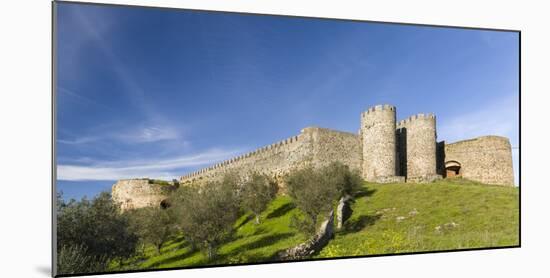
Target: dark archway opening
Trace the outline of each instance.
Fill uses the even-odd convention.
[[[461,165],[459,162],[455,161],[449,161],[445,162],[445,176],[446,178],[459,177],[462,175],[461,169]]]
[[[170,207],[171,206],[170,202],[166,199],[164,201],[163,199],[160,203],[160,208],[162,209],[166,209]]]

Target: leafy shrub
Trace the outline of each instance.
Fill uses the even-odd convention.
[[[148,179],[148,183],[150,184],[165,185],[171,185],[170,182],[162,180],[156,179]]]

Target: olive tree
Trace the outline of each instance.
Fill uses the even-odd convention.
[[[300,211],[304,214],[305,218],[301,219],[293,218],[293,225],[306,234],[311,235],[315,233],[317,222],[320,216],[327,213],[332,209],[334,201],[338,198],[339,193],[336,186],[326,181],[325,176],[322,172],[311,167],[304,168],[292,171],[286,178],[286,184],[289,194]]]
[[[260,214],[266,209],[268,205],[276,196],[278,189],[277,183],[267,175],[254,172],[249,175],[248,180],[242,185],[241,194],[242,205],[245,210],[251,211],[254,215],[256,224],[260,224]]]
[[[161,248],[168,240],[172,236],[177,232],[176,225],[176,218],[172,208],[168,208],[164,209],[160,207],[149,207],[138,209],[128,212],[131,222],[133,230],[139,237],[143,245],[150,244],[154,246],[159,254],[161,253]]]
[[[67,203],[63,203],[57,204],[57,248],[60,259],[66,258],[66,254],[82,253],[86,260],[82,259],[80,262],[94,261],[93,265],[82,265],[78,267],[79,270],[100,271],[105,269],[109,261],[116,260],[120,263],[122,259],[127,258],[133,255],[139,238],[130,230],[128,218],[125,215],[120,213],[118,206],[113,202],[109,193],[101,193],[91,201],[84,198],[80,201],[72,200]],[[61,269],[67,270],[67,267],[59,267]],[[60,262],[64,262],[58,260],[58,266]]]
[[[286,183],[289,194],[298,208],[304,215],[306,219],[293,219],[295,226],[307,234],[314,234],[317,222],[320,216],[325,215],[332,210],[336,201],[341,198],[350,199],[357,191],[361,185],[362,180],[359,174],[355,171],[351,171],[348,166],[338,162],[333,162],[325,166],[317,168],[307,167],[292,171],[286,178]]]
[[[320,172],[323,177],[324,182],[328,183],[330,187],[331,186],[335,186],[339,193],[339,198],[345,197],[350,198],[354,196],[361,186],[363,181],[358,171],[356,170],[352,171],[348,166],[340,162],[331,162],[330,164],[320,169]]]
[[[209,259],[215,257],[217,249],[221,243],[225,242],[230,236],[232,231],[233,225],[238,217],[239,207],[238,189],[240,180],[236,175],[230,174],[225,176],[222,181],[211,181],[199,186],[191,186],[181,187],[176,194],[174,202],[174,207],[177,211],[178,217],[178,224],[187,240],[194,246],[199,248],[204,251]]]
[[[338,162],[332,162],[321,170],[321,173],[324,177],[325,182],[336,187],[339,193],[339,203],[337,207],[337,228],[339,229],[343,228],[343,224],[353,211],[351,207],[350,203],[354,201],[355,194],[358,192],[363,182],[362,178],[357,170],[351,170],[348,166]]]
[[[59,251],[58,249],[57,260],[57,273],[64,274],[72,274],[87,273],[100,272],[105,270],[105,264],[107,259],[103,257],[90,256],[87,249],[84,245],[80,244],[81,245],[63,245]]]

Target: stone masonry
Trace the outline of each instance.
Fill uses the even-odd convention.
[[[360,115],[360,126],[358,134],[317,127],[306,127],[297,135],[184,175],[180,178],[179,183],[185,185],[219,179],[226,173],[232,171],[245,175],[253,171],[267,174],[277,179],[283,188],[282,177],[294,169],[306,166],[318,167],[337,161],[349,166],[353,170],[359,171],[365,180],[380,183],[408,182],[421,183],[452,176],[459,176],[484,183],[504,185],[514,185],[510,142],[507,138],[496,136],[486,136],[453,143],[437,142],[436,117],[432,114],[418,114],[396,122],[396,107],[389,105],[378,105],[368,109]],[[127,209],[159,204],[169,189],[149,184],[139,180],[122,180],[113,186],[113,197]]]
[[[359,170],[365,180],[380,183],[403,182],[429,182],[446,177],[448,173],[481,182],[504,185],[513,185],[513,171],[511,159],[511,147],[507,137],[489,136],[467,140],[451,144],[437,143],[436,118],[434,114],[416,114],[398,122],[396,120],[396,107],[389,105],[378,105],[368,109],[360,115],[360,127],[358,135],[319,127],[306,127],[298,135],[185,175],[180,178],[180,183],[186,184],[219,178],[229,171],[237,171],[245,175],[252,171],[262,172],[279,179],[293,169],[309,165],[317,167],[336,161],[342,162],[355,170]],[[453,173],[444,165],[450,161],[455,161]]]
[[[146,179],[127,179],[123,180],[120,180],[112,186],[112,197],[114,201],[118,203],[122,211],[139,208],[156,206],[160,207],[167,199],[171,192],[172,192],[179,186],[172,184],[155,184],[152,180]]]

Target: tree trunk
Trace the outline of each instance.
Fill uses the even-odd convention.
[[[313,223],[312,226],[313,224],[312,229],[312,234],[315,235],[317,227],[316,224],[317,226],[317,215],[313,215],[312,218]]]
[[[214,256],[214,251],[212,245],[209,243],[207,243],[207,256],[210,261]]]
[[[160,242],[160,243],[156,245],[158,254],[160,255],[161,254],[161,250],[163,243],[164,242]]]

